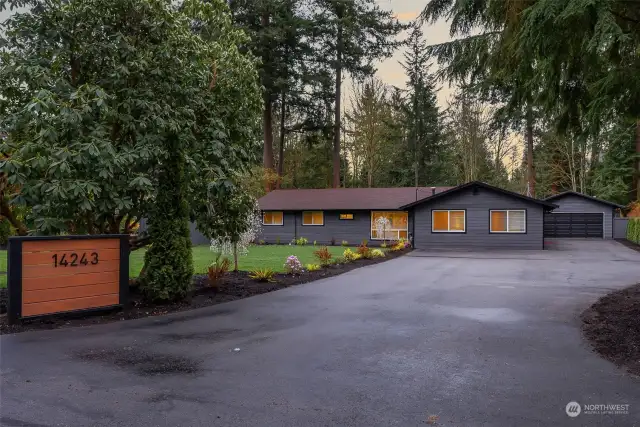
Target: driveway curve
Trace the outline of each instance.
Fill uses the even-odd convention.
[[[579,314],[604,293],[640,281],[640,254],[612,241],[558,241],[552,250],[516,253],[438,253],[420,252],[335,277],[208,308],[164,316],[90,327],[25,333],[0,337],[0,371],[2,375],[0,424],[8,426],[374,426],[478,426],[640,426],[640,381],[594,354],[581,336]],[[571,400],[583,405],[628,404],[628,414],[587,414],[569,418],[564,409]]]

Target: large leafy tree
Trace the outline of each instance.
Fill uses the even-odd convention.
[[[152,247],[147,253],[144,282],[149,295],[160,300],[183,297],[189,285],[191,272],[187,230],[189,209],[196,209],[207,196],[206,187],[210,181],[223,178],[252,161],[259,115],[260,91],[253,57],[239,51],[238,46],[248,42],[243,32],[233,28],[227,6],[222,0],[205,3],[191,0],[178,4],[165,0],[54,0],[32,2],[30,10],[16,14],[3,24],[4,35],[0,79],[0,126],[8,135],[1,148],[6,157],[0,166],[11,184],[19,185],[22,191],[13,202],[29,204],[38,233],[73,232],[99,233],[125,231],[143,214],[149,218]]]

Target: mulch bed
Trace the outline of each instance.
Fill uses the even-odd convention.
[[[300,275],[276,274],[274,283],[264,282],[258,282],[248,277],[249,273],[243,271],[227,273],[220,281],[217,290],[208,286],[208,280],[206,275],[195,275],[193,279],[193,291],[185,300],[175,303],[157,304],[146,301],[134,286],[130,287],[129,303],[121,310],[116,310],[106,313],[87,315],[61,315],[44,318],[23,321],[13,325],[8,325],[6,315],[0,316],[0,334],[9,334],[42,329],[55,329],[65,327],[84,326],[160,315],[210,306],[277,290],[284,288],[338,275],[360,267],[375,264],[399,257],[409,252],[409,250],[394,252],[387,252],[385,258],[363,259],[350,263],[333,265],[314,272],[306,272]],[[7,289],[0,289],[0,309],[2,313],[6,312]]]
[[[634,250],[640,252],[640,245],[637,244],[630,241],[626,239],[614,239],[618,242],[629,248]]]
[[[640,377],[640,283],[624,289],[617,291],[603,297],[582,314],[583,330],[586,337],[591,343],[595,351],[618,366],[626,369],[631,373]]]

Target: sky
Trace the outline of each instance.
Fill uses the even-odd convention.
[[[406,77],[403,69],[400,63],[403,59],[403,55],[404,49],[400,49],[390,58],[385,60],[377,65],[377,77],[385,83],[402,88],[405,87]],[[425,7],[429,0],[376,0],[381,8],[393,11],[395,15],[401,22],[406,23],[416,18]],[[444,20],[440,20],[433,24],[425,24],[423,27],[423,33],[427,44],[438,44],[452,40],[449,34],[449,24]],[[446,83],[440,85],[440,89],[438,93],[438,103],[441,109],[447,107],[447,100],[452,96],[452,90]],[[432,72],[436,70],[436,65],[432,65]]]

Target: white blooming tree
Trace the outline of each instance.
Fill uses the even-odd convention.
[[[256,200],[241,187],[228,180],[220,180],[209,186],[209,203],[206,210],[195,218],[198,229],[206,236],[210,238],[211,244],[210,249],[219,255],[232,256],[234,261],[234,271],[238,271],[238,255],[247,255],[250,243],[254,241],[260,233],[262,220],[260,211]]]
[[[391,223],[389,219],[383,216],[381,216],[376,219],[374,223],[376,230],[378,238],[382,237],[385,242],[386,242],[386,231],[391,227]]]

